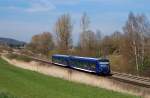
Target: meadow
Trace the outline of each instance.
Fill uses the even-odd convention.
[[[72,82],[61,79],[48,76],[32,71],[27,70],[18,68],[11,65],[5,61],[1,59],[0,60],[0,92],[3,94],[0,94],[0,98],[141,98],[139,97],[138,97],[130,95],[112,91],[86,85]],[[10,94],[11,96],[7,96],[4,94]],[[16,96],[14,97],[10,97],[12,96]]]

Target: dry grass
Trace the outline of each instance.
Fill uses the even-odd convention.
[[[7,54],[6,57],[12,60],[14,59],[26,62],[31,62],[33,60],[31,58],[23,55],[19,55],[11,53],[12,54]]]
[[[110,63],[111,67],[111,69],[118,72],[130,73],[135,74],[136,72],[135,68],[137,68],[133,65],[129,65],[128,63],[129,62],[125,60],[122,55],[110,55],[109,57],[111,65]]]

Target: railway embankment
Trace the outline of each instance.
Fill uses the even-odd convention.
[[[119,92],[131,94],[139,96],[146,98],[150,98],[150,88],[146,88],[141,86],[134,85],[129,83],[127,83],[110,78],[106,77],[98,76],[88,73],[86,73],[71,69],[58,66],[53,65],[51,64],[47,64],[35,61],[27,62],[20,61],[16,60],[10,60],[7,58],[3,56],[1,57],[11,64],[17,67],[34,71],[44,74],[60,78],[71,81],[82,83],[89,85],[90,85],[107,89]]]

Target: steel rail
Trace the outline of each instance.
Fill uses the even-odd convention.
[[[150,79],[145,77],[142,77],[134,75],[124,73],[114,72],[113,70],[112,74],[115,75],[117,75],[124,76],[129,78],[138,80],[148,82],[150,83]]]
[[[126,82],[134,84],[148,88],[150,88],[150,79],[148,78],[146,78],[138,76],[128,74],[116,72],[112,72],[112,77],[110,78],[114,78],[122,81],[126,81]]]

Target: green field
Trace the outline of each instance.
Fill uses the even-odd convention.
[[[40,74],[36,72],[26,70],[14,67],[6,62],[4,60],[0,59],[0,92],[5,92],[9,93],[9,94],[17,97],[18,98],[140,98],[138,97],[129,95],[115,92],[102,89],[85,85],[71,82],[64,80],[48,76]],[[0,95],[0,98],[8,98],[6,97],[1,97]],[[11,98],[15,98],[13,97],[8,97]]]

